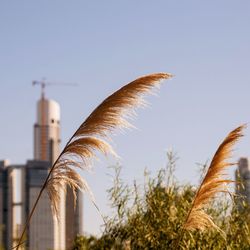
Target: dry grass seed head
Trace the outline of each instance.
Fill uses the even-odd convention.
[[[66,191],[66,185],[70,186],[76,199],[76,189],[90,192],[90,191],[86,182],[76,171],[77,168],[88,169],[91,164],[92,159],[95,158],[95,151],[99,151],[105,155],[110,154],[116,155],[111,146],[101,138],[107,138],[109,133],[118,128],[119,129],[127,128],[132,126],[127,119],[133,115],[137,107],[145,104],[143,97],[146,94],[151,92],[153,88],[159,85],[159,80],[168,79],[172,77],[172,75],[167,73],[158,73],[141,77],[134,81],[126,85],[111,95],[100,104],[81,125],[74,134],[64,149],[56,162],[53,166],[52,173],[48,182],[47,190],[52,203],[52,208],[55,214],[58,215],[58,213],[60,198],[59,190]]]
[[[242,125],[234,130],[230,133],[228,135],[219,147],[214,156],[206,174],[198,190],[194,200],[191,208],[187,216],[186,221],[183,226],[187,230],[193,230],[195,229],[204,230],[211,227],[221,231],[215,224],[212,219],[204,210],[211,200],[220,192],[228,192],[224,185],[233,181],[224,178],[226,168],[233,165],[232,163],[228,162],[228,160],[232,155],[232,148],[235,143],[243,136],[243,132],[242,132],[246,125]]]

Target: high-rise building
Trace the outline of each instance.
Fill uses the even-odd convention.
[[[1,161],[0,164],[0,247],[7,246],[8,244],[8,239],[7,234],[9,223],[8,218],[9,220],[8,211],[8,199],[7,199],[9,191],[8,179],[8,175],[6,167],[8,165],[6,161]]]
[[[5,161],[0,161],[0,247],[2,246],[6,249],[10,249],[15,246],[20,236],[20,232],[24,225],[38,196],[44,182],[53,163],[59,155],[60,151],[60,109],[59,104],[52,100],[45,99],[44,92],[37,104],[37,118],[34,127],[34,160],[28,160],[26,164],[22,165],[10,165]],[[59,220],[52,214],[51,205],[46,189],[42,194],[25,235],[25,242],[24,246],[28,249],[36,250],[45,250],[49,249],[58,250],[67,250],[71,248],[76,235],[82,233],[82,192],[77,192],[78,200],[74,209],[73,194],[71,189],[67,187],[67,195],[61,190],[57,190],[60,194],[61,199],[59,207]],[[20,199],[16,198],[18,188]],[[20,212],[19,220],[15,217]],[[16,181],[19,172],[19,182]]]
[[[236,189],[237,199],[236,197],[237,202],[237,206],[241,209],[244,204],[244,202],[249,204],[250,206],[250,168],[249,159],[247,158],[243,158],[243,157],[239,159],[238,164],[238,168],[236,171]]]
[[[75,207],[74,206],[74,198],[72,190],[68,187],[67,186],[66,206],[66,248],[67,250],[72,249],[73,243],[77,235],[82,235],[83,233],[83,196],[81,191],[77,191],[77,201]]]
[[[8,161],[0,161],[0,245],[4,246],[6,249],[10,249],[17,244],[18,238],[19,233],[20,235],[20,220],[18,220],[18,213],[20,213],[22,204],[18,198],[17,191],[17,173],[22,166],[23,165],[10,165]]]
[[[53,163],[58,156],[60,152],[60,108],[58,103],[53,100],[46,99],[43,94],[41,98],[37,104],[37,121],[34,127],[34,159],[39,160],[49,161],[49,162]]]
[[[22,172],[22,199],[24,203],[24,207],[22,215],[22,224],[24,224],[31,211],[51,167],[56,158],[58,157],[60,149],[60,111],[59,104],[54,101],[45,98],[43,93],[37,104],[37,120],[34,126],[34,161],[28,161]],[[65,196],[62,190],[58,190],[61,198],[61,203],[59,207],[59,220],[52,214],[51,205],[48,195],[45,189],[39,201],[27,231],[27,236],[26,247],[29,249],[45,250],[46,249],[65,250]]]
[[[65,211],[64,204],[65,202],[63,193],[61,189],[61,202],[59,210],[60,213],[59,218],[60,220],[58,221],[55,215],[52,214],[49,197],[45,190],[41,197],[34,213],[30,224],[27,231],[26,238],[27,238],[26,245],[27,249],[42,250],[50,249],[59,250],[65,250]],[[35,161],[28,161],[25,168],[22,169],[22,198],[24,205],[22,216],[22,225],[24,225],[29,214],[36,200],[44,182],[48,174],[50,166],[51,166],[49,162],[45,161],[33,160]]]

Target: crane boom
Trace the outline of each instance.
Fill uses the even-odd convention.
[[[62,86],[71,86],[73,87],[78,85],[75,83],[66,83],[56,82],[52,82],[46,81],[45,77],[44,79],[40,80],[41,81],[37,80],[33,80],[32,83],[33,87],[35,85],[40,85],[41,87],[41,98],[44,99],[45,97],[45,87],[53,85]]]

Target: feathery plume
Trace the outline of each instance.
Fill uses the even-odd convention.
[[[211,217],[203,210],[213,198],[220,192],[228,192],[224,185],[234,181],[224,179],[225,173],[226,168],[235,164],[229,162],[228,159],[232,157],[233,146],[243,135],[242,131],[247,126],[243,125],[230,132],[221,144],[217,150],[214,156],[206,174],[197,192],[195,197],[191,208],[186,218],[183,228],[187,230],[196,230],[194,229],[204,230],[211,227],[216,229],[221,232],[222,232],[219,228],[213,221]]]
[[[89,190],[88,186],[84,179],[74,170],[77,168],[86,169],[91,165],[91,161],[95,156],[95,152],[99,151],[105,155],[110,154],[116,155],[111,146],[99,137],[106,138],[110,132],[117,128],[126,128],[132,126],[127,120],[134,108],[144,104],[143,98],[143,94],[150,93],[153,87],[159,84],[159,80],[171,78],[171,74],[159,73],[142,77],[126,85],[111,95],[102,102],[80,126],[66,146],[54,167],[53,172],[48,181],[47,191],[52,202],[52,209],[57,216],[60,197],[57,191],[59,187],[64,189],[66,183],[71,187],[75,198],[76,196],[76,189],[85,190],[83,191]]]
[[[111,146],[106,142],[103,139],[107,138],[109,133],[118,128],[127,128],[132,126],[128,121],[128,118],[134,113],[134,109],[145,104],[143,97],[146,94],[151,92],[154,87],[158,86],[161,80],[172,78],[172,75],[168,73],[157,73],[138,78],[115,92],[102,102],[80,126],[69,140],[65,147],[53,165],[49,173],[27,220],[18,244],[17,249],[22,241],[24,234],[43,191],[46,187],[47,189],[50,200],[51,198],[52,210],[57,217],[60,198],[58,191],[60,189],[66,190],[66,185],[70,186],[73,192],[75,199],[76,197],[76,190],[79,189],[84,191],[89,190],[87,183],[76,171],[77,168],[86,169],[91,165],[92,158],[95,157],[95,151],[98,150],[105,154],[115,154]]]

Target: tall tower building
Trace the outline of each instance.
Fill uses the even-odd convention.
[[[60,108],[58,103],[53,100],[49,100],[45,98],[44,92],[42,92],[41,98],[37,104],[37,116],[36,123],[34,126],[34,161],[28,161],[26,166],[23,170],[22,175],[22,182],[23,186],[22,199],[25,205],[22,216],[24,224],[37,198],[45,180],[53,163],[59,155],[60,151]],[[61,203],[59,207],[59,220],[52,214],[51,205],[48,195],[45,190],[40,199],[29,226],[27,233],[27,245],[28,249],[47,250],[45,249],[64,250],[65,248],[65,196],[63,190],[59,190],[61,198]]]
[[[66,248],[67,250],[71,250],[73,246],[74,239],[75,239],[77,235],[82,235],[83,233],[83,195],[81,191],[77,191],[77,200],[75,208],[74,205],[74,198],[72,190],[68,187],[67,186],[66,205]]]
[[[243,157],[239,159],[238,164],[238,168],[236,171],[236,194],[238,195],[237,198],[237,206],[241,209],[245,201],[249,206],[250,204],[250,168],[249,159],[247,158],[243,158]]]
[[[37,104],[37,121],[34,127],[34,160],[41,160],[48,161],[52,163],[56,160],[60,152],[60,108],[58,103],[52,100],[45,99],[44,95],[43,93],[41,98]]]
[[[10,249],[17,244],[18,238],[20,231],[20,218],[18,221],[18,212],[21,212],[21,203],[17,197],[17,173],[18,169],[24,165],[10,165],[7,160],[3,160],[5,161],[0,161],[0,246],[6,249]]]
[[[34,160],[28,160],[26,164],[20,165],[11,165],[6,161],[0,161],[0,248],[9,249],[16,245],[19,239],[21,231],[30,213],[53,163],[59,155],[60,151],[60,109],[59,104],[52,100],[46,99],[44,93],[45,84],[43,83],[41,97],[37,104],[37,115],[36,122],[34,126]],[[67,187],[67,195],[62,190],[58,190],[61,197],[59,208],[59,222],[53,214],[51,208],[51,203],[45,189],[38,203],[26,232],[24,245],[25,249],[40,250],[46,250],[50,249],[57,250],[67,250],[72,248],[73,241],[78,234],[82,234],[82,205],[83,193],[77,192],[78,200],[74,209],[73,195],[72,190]]]
[[[23,192],[22,196],[24,201],[25,207],[23,211],[23,223],[29,214],[47,176],[50,168],[60,153],[60,108],[58,103],[53,100],[46,99],[44,93],[44,88],[41,97],[37,104],[37,116],[36,123],[34,126],[34,161],[28,161],[26,166],[23,170],[22,174]],[[68,187],[67,190],[66,196],[63,190],[58,190],[61,197],[61,202],[59,208],[59,222],[57,219],[52,213],[50,200],[45,190],[38,204],[30,224],[27,235],[28,236],[27,245],[28,249],[33,249],[44,250],[49,249],[60,250],[71,249],[74,240],[77,235],[82,233],[82,192],[77,193],[78,200],[75,208],[74,209],[73,194],[72,192]]]
[[[8,202],[8,195],[9,191],[8,178],[8,172],[6,167],[8,165],[6,161],[0,161],[0,247],[4,247],[8,246],[9,241],[7,231],[8,233],[9,228],[9,224],[8,209],[9,211]]]
[[[39,201],[27,231],[27,238],[26,245],[27,249],[42,250],[52,249],[55,250],[65,250],[65,207],[64,209],[65,199],[62,190],[58,190],[58,192],[61,192],[61,202],[59,210],[60,214],[59,216],[60,220],[58,221],[56,217],[52,214],[51,205],[48,195],[45,190],[42,195]],[[22,217],[22,225],[24,225],[31,210],[37,198],[39,193],[51,167],[50,162],[44,161],[35,160],[31,161],[28,161],[25,168],[23,168],[22,175],[22,199],[24,202]]]

